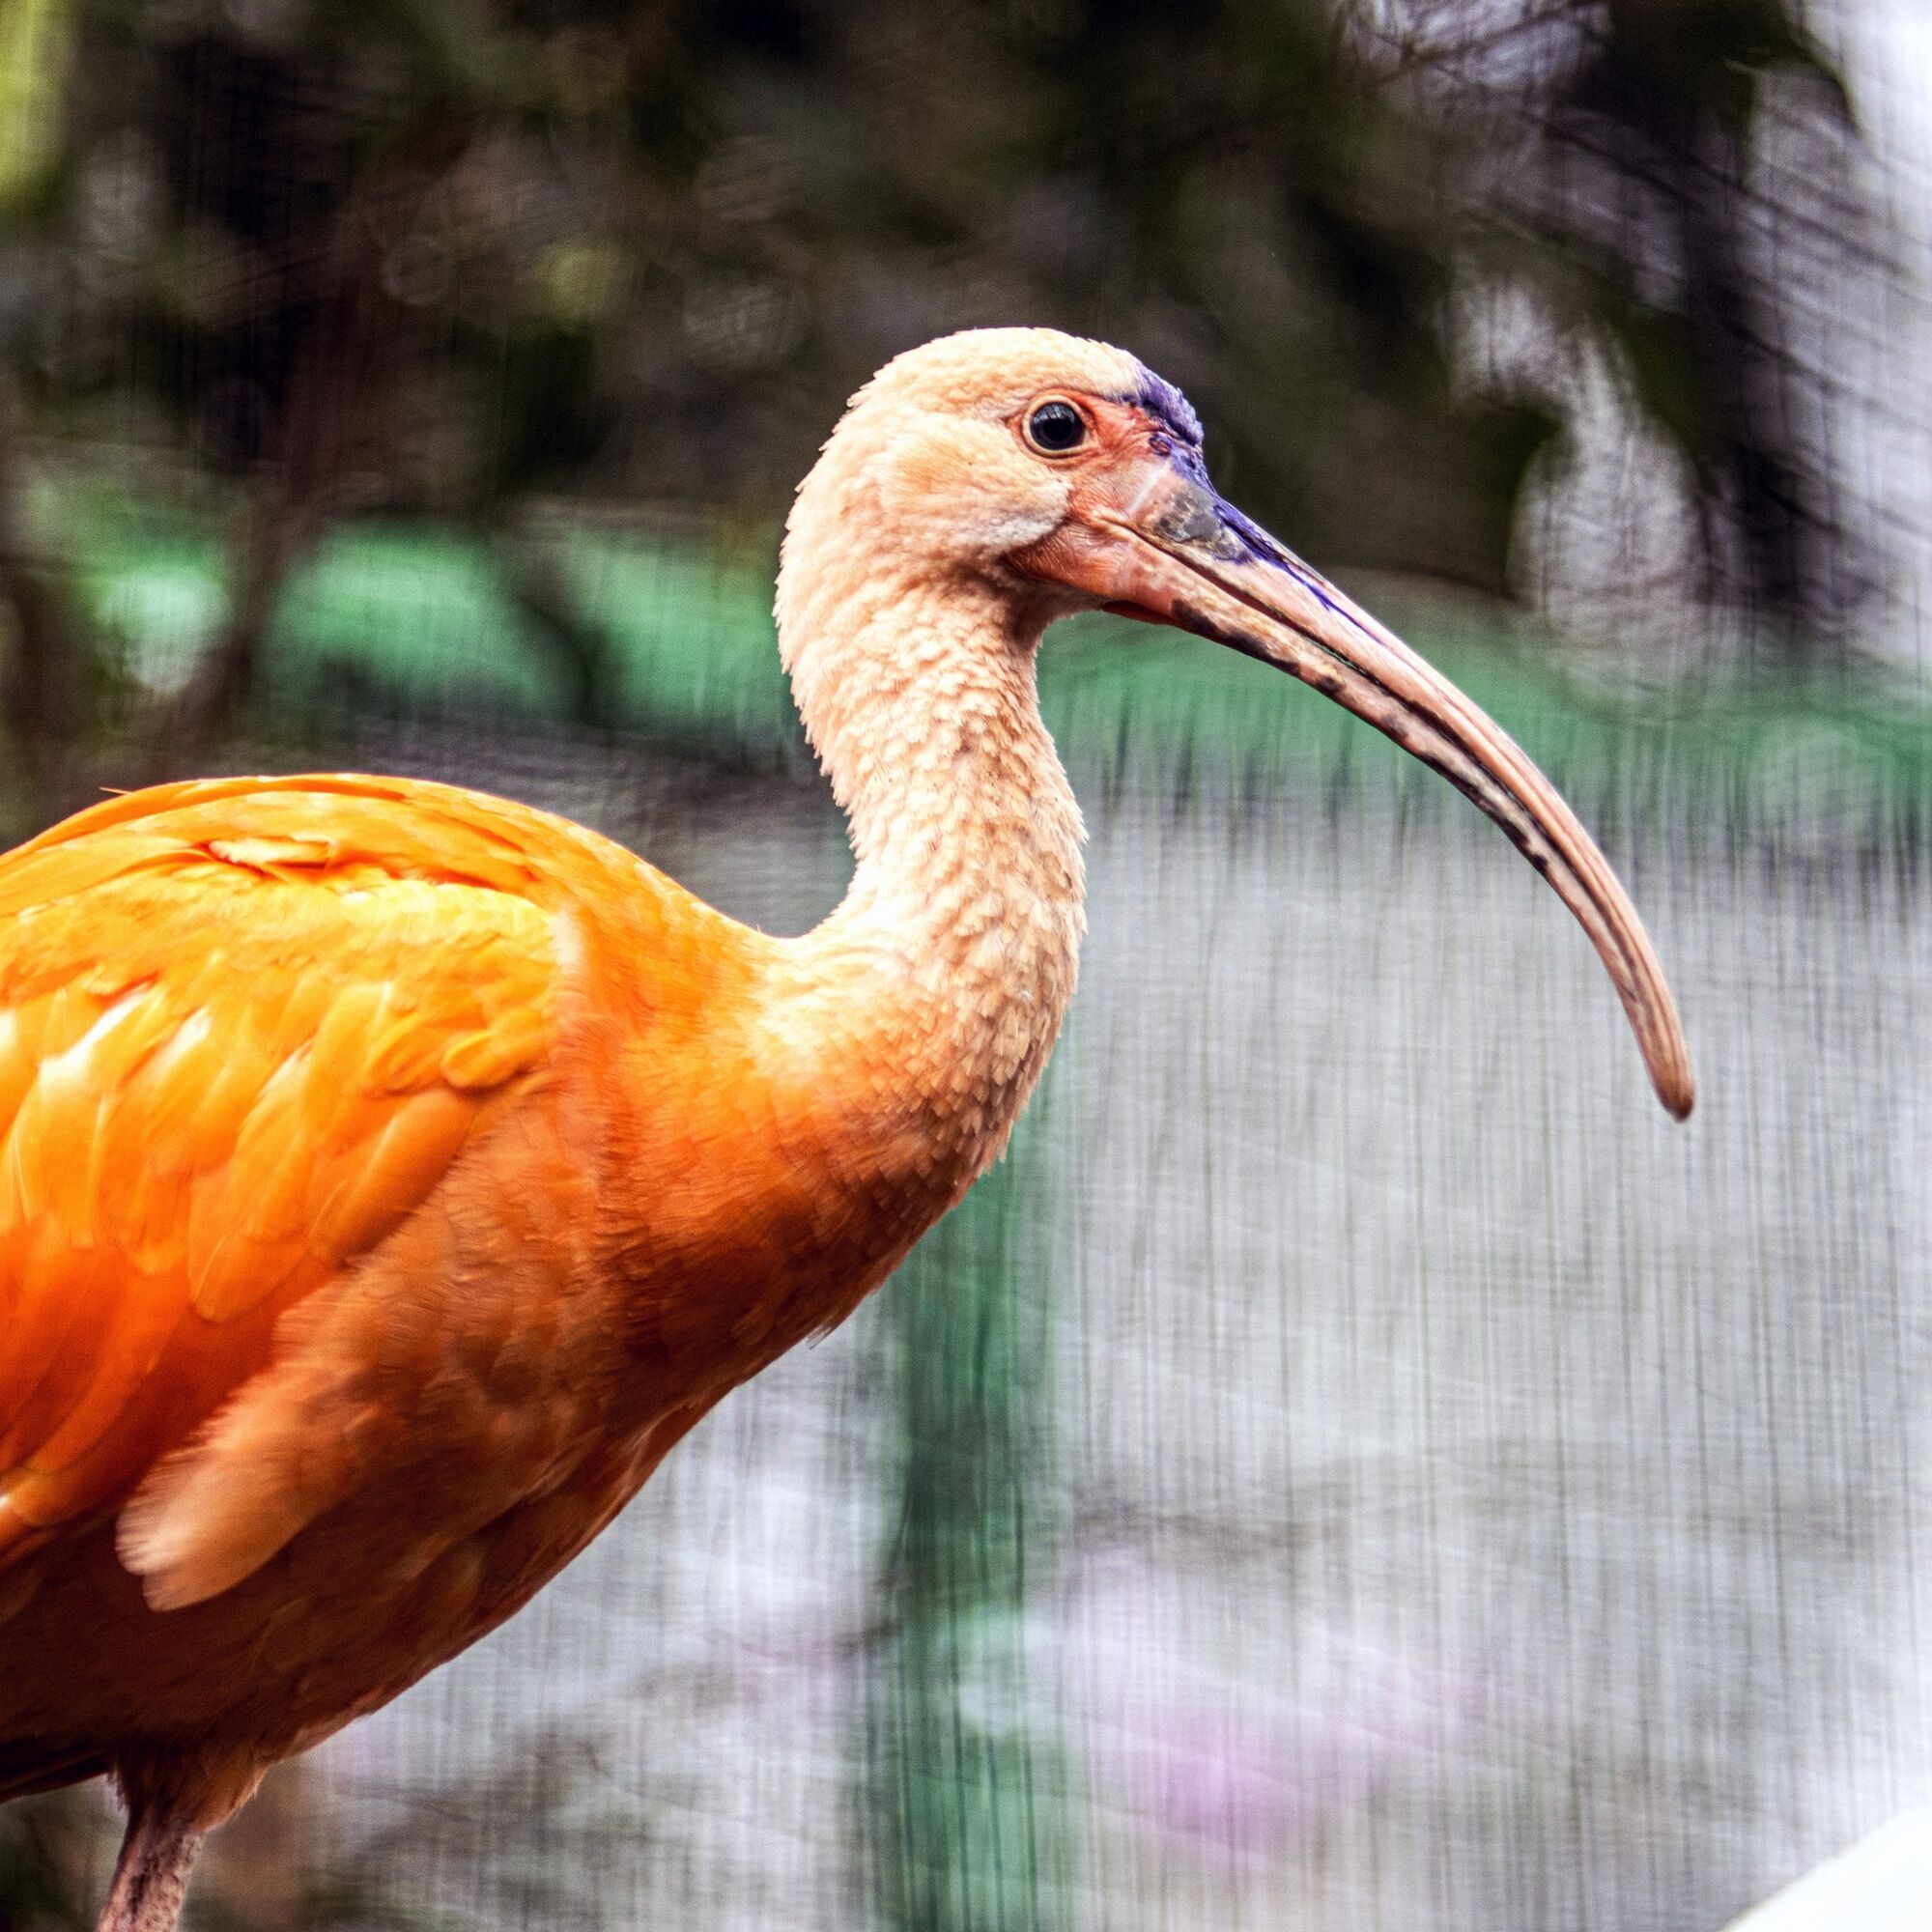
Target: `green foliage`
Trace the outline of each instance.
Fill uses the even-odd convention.
[[[12,1932],[83,1932],[95,1919],[85,1901],[85,1880],[97,1826],[80,1795],[70,1788],[40,1795],[0,1807],[0,1925]]]
[[[517,514],[535,493],[700,502],[768,526],[851,389],[894,351],[958,326],[1035,319],[1126,342],[1195,394],[1223,486],[1321,558],[1505,587],[1519,494],[1562,417],[1559,400],[1487,391],[1453,362],[1445,321],[1471,264],[1533,275],[1623,347],[1638,399],[1691,458],[1714,501],[1757,475],[1760,506],[1795,474],[1787,453],[1749,442],[1761,396],[1714,380],[1731,312],[1751,323],[1747,289],[1711,325],[1578,233],[1525,225],[1481,194],[1470,135],[1424,91],[1393,85],[1334,0],[932,5],[799,0],[753,8],[574,0],[33,0],[5,15],[21,78],[0,86],[0,352],[23,407],[20,433],[164,455],[189,498],[226,478],[249,493],[224,542],[226,629],[202,640],[218,665],[188,696],[206,712],[254,688],[285,583],[340,521],[382,511],[481,530],[497,552],[505,594],[580,660],[598,622],[530,577]],[[1571,109],[1684,121],[1672,166],[1701,167],[1696,128],[1746,126],[1768,74],[1800,70],[1833,80],[1792,0],[1597,0],[1602,47],[1571,86]],[[42,611],[19,650],[72,657],[89,644]],[[599,702],[584,670],[554,661],[511,681],[572,680],[580,715]],[[1807,556],[1767,531],[1764,571],[1803,576]],[[20,603],[26,560],[0,554],[0,600]],[[49,694],[62,682],[41,664],[21,686]],[[20,488],[19,464],[0,462],[0,497]],[[69,691],[103,688],[70,666]]]
[[[64,0],[17,0],[0,14],[0,211],[27,209],[43,182],[58,147],[58,106],[63,89],[68,53],[68,10]]]
[[[1367,64],[1322,0],[1201,7],[782,5],[753,10],[428,0],[275,0],[222,10],[71,0],[79,45],[64,126],[67,209],[39,260],[63,299],[16,325],[13,351],[46,410],[158,401],[198,461],[232,469],[280,460],[333,505],[392,501],[463,512],[536,487],[600,487],[777,508],[848,389],[891,352],[948,327],[1030,317],[1123,338],[1198,390],[1217,430],[1217,459],[1252,503],[1319,551],[1500,584],[1515,494],[1549,418],[1454,381],[1439,324],[1461,248],[1481,212],[1455,201],[1452,139]],[[1766,40],[1765,5],[1712,9],[1707,38],[1663,37],[1662,65]]]

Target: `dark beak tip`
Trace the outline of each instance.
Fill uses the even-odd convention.
[[[1697,1084],[1686,1042],[1674,1014],[1654,1057],[1647,1033],[1639,1036],[1653,1089],[1661,1105],[1675,1123],[1687,1122],[1696,1108]]]

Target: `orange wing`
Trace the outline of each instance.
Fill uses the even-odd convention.
[[[0,1564],[120,1501],[267,1359],[275,1320],[376,1244],[432,1191],[493,1103],[542,1070],[550,1039],[557,943],[538,864],[519,844],[515,810],[404,781],[313,780],[178,785],[111,801],[0,860]]]

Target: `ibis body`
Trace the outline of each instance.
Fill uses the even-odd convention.
[[[1285,668],[1385,729],[1494,815],[1586,925],[1621,992],[1666,1106],[1688,1112],[1690,1077],[1670,998],[1633,909],[1569,810],[1497,727],[1364,613],[1211,492],[1186,403],[1125,353],[1045,330],[984,330],[902,355],[861,392],[798,496],[780,570],[779,641],[808,730],[849,819],[857,865],[845,900],[809,935],[774,939],[724,917],[612,842],[543,812],[444,785],[352,776],[210,781],[111,798],[0,860],[0,1798],[108,1773],[131,1818],[103,1925],[154,1932],[174,1922],[198,1836],[244,1800],[267,1766],[375,1708],[509,1615],[610,1521],[677,1439],[728,1389],[855,1307],[997,1154],[1039,1073],[1073,990],[1082,922],[1081,818],[1036,703],[1035,650],[1053,617],[1096,606],[1181,627]]]

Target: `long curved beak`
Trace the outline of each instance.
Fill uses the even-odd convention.
[[[1274,666],[1340,703],[1447,779],[1495,820],[1583,925],[1615,983],[1662,1105],[1678,1121],[1690,1116],[1695,1098],[1688,1045],[1664,976],[1636,911],[1598,847],[1553,786],[1491,718],[1372,616],[1206,486],[1164,463],[1142,469],[1129,498],[1091,497],[1049,544],[1035,567],[1101,599],[1106,609],[1190,631]]]

